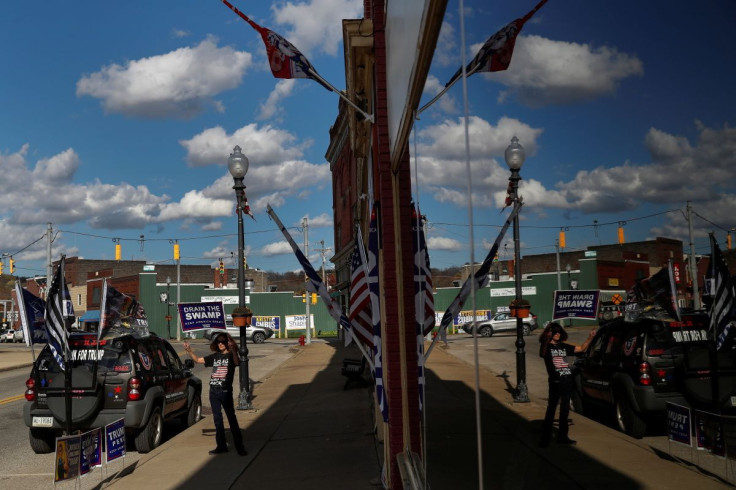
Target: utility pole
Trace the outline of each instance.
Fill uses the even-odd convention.
[[[691,202],[687,200],[687,217],[689,229],[690,251],[690,272],[692,284],[693,298],[693,307],[696,311],[701,308],[701,304],[699,295],[698,276],[695,252],[694,237],[692,214]]]
[[[306,331],[305,344],[311,344],[311,331],[310,310],[311,294],[305,288],[306,321],[305,319]],[[308,218],[304,217],[302,222],[304,235],[304,252],[305,256],[309,261],[308,246]],[[305,276],[305,286],[307,279]]]
[[[324,245],[324,240],[320,240],[320,245],[321,245],[320,249],[318,249],[321,254],[322,260],[322,278],[323,282],[328,289],[329,289],[326,277],[325,265],[326,261],[326,253],[332,249],[328,247],[326,248]]]
[[[52,267],[51,247],[52,245],[52,225],[49,221],[47,224],[47,266],[46,281],[45,294],[44,298],[49,298],[47,296],[51,281],[53,272]]]

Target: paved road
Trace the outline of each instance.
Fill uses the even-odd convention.
[[[24,384],[29,374],[29,367],[0,372],[0,430],[3,442],[0,447],[0,488],[11,488],[19,490],[29,490],[49,488],[53,487],[54,454],[36,454],[31,450],[28,440],[28,429],[23,422],[22,414],[24,399],[22,395],[25,388]],[[294,345],[294,340],[271,339],[263,344],[248,344],[249,352],[249,374],[254,383],[254,392],[257,396],[259,382],[266,378],[282,363],[294,354],[288,350]],[[194,373],[203,380],[203,412],[211,413],[208,398],[208,383],[210,368],[206,368],[202,365],[195,365]],[[173,423],[165,425],[164,444],[175,444],[177,435],[181,434],[182,426]],[[81,480],[83,488],[92,488],[105,477],[103,469],[97,469]],[[193,343],[196,352],[201,356],[210,352],[208,341],[201,340]],[[128,451],[124,463],[127,468],[136,464],[140,456],[136,451]],[[108,471],[114,472],[122,468],[123,461],[110,464]],[[180,343],[173,342],[174,347],[183,359],[187,358]],[[74,481],[57,484],[56,489],[74,488]],[[19,343],[11,348],[28,350],[28,359],[31,360],[30,349]],[[237,373],[235,383],[239,383]]]

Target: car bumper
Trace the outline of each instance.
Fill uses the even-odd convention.
[[[143,402],[128,402],[126,408],[114,409],[106,409],[99,412],[95,417],[80,424],[74,424],[73,429],[90,429],[103,427],[116,421],[122,418],[125,419],[125,427],[138,429],[143,427],[146,420],[146,404]],[[27,427],[32,427],[61,430],[66,428],[65,424],[56,419],[48,408],[39,407],[35,402],[28,402],[24,405],[23,412],[24,422]],[[47,420],[50,416],[52,423],[50,424],[34,425],[34,417],[37,422],[41,420]]]
[[[649,387],[640,387],[638,386],[633,389],[634,400],[637,406],[637,412],[644,414],[650,414],[657,415],[666,413],[666,403],[672,403],[688,407],[688,404],[682,395],[678,392],[656,393]]]

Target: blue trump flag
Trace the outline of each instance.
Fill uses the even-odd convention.
[[[21,324],[23,330],[25,342],[27,346],[38,343],[48,343],[48,338],[44,326],[44,315],[46,306],[46,302],[41,298],[21,287],[20,282],[16,281],[15,290],[20,314]]]

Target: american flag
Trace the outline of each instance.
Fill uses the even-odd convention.
[[[300,78],[309,78],[315,80],[328,90],[333,91],[324,81],[304,55],[292,44],[282,36],[272,31],[257,24],[226,0],[222,0],[223,3],[255,29],[260,34],[266,48],[267,56],[272,73],[275,78],[289,79]]]
[[[490,37],[484,44],[473,59],[466,67],[466,77],[476,72],[492,72],[503,71],[509,68],[515,45],[516,38],[526,22],[548,1],[542,0],[528,13],[524,17],[514,20]],[[446,84],[446,88],[455,83],[462,75],[462,66]]]
[[[482,263],[473,276],[466,279],[456,297],[447,308],[442,318],[437,335],[430,346],[425,356],[425,361],[429,356],[436,342],[437,338],[445,334],[447,327],[452,324],[453,320],[459,313],[471,292],[479,289],[486,283],[490,269],[504,235],[522,206],[515,207],[509,215],[489,252]]]
[[[210,378],[213,380],[222,380],[226,379],[228,372],[228,366],[226,365],[219,365],[214,368]]]
[[[355,246],[351,264],[350,304],[349,309],[349,319],[353,328],[352,332],[356,340],[368,346],[374,347],[374,325],[372,309],[372,300],[368,272],[367,259],[363,244],[361,231],[358,227]],[[346,345],[350,340],[346,339]]]
[[[64,275],[65,263],[65,256],[62,256],[58,267],[52,281],[47,298],[45,316],[45,325],[48,339],[48,343],[53,355],[61,369],[65,369],[65,362],[69,355],[68,333],[65,323],[65,301],[68,294]]]
[[[712,253],[710,268],[710,276],[714,282],[714,296],[710,314],[710,330],[716,342],[717,349],[721,349],[727,339],[733,323],[734,315],[734,308],[736,297],[734,290],[734,286],[729,271],[722,254],[717,244],[713,234],[710,234]]]

